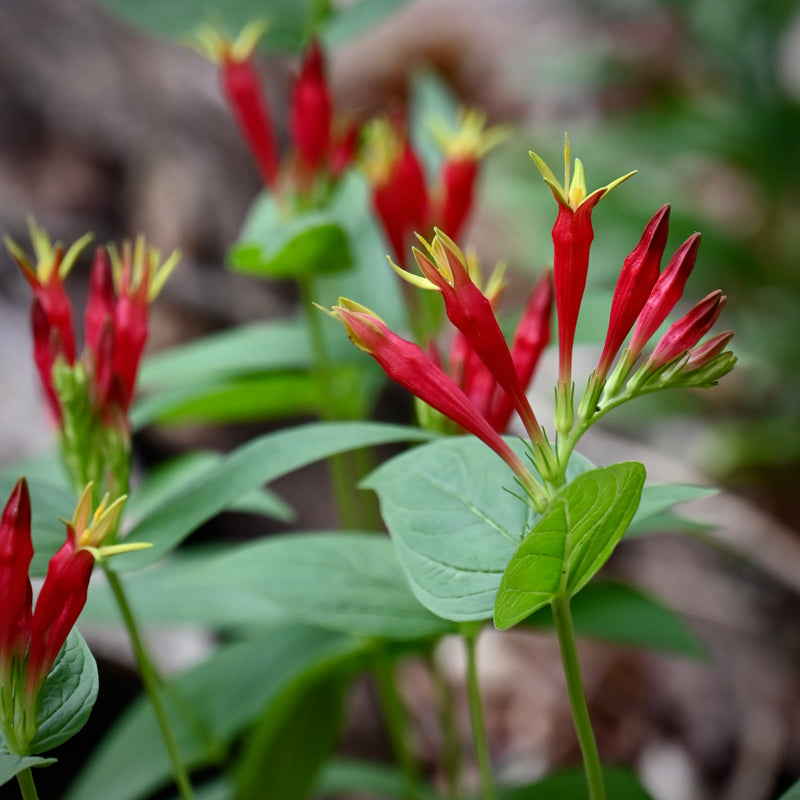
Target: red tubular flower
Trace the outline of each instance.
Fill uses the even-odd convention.
[[[304,58],[301,69],[292,89],[289,126],[291,138],[303,166],[312,172],[318,169],[329,153],[331,140],[332,105],[328,86],[325,78],[322,54],[318,43],[315,39],[311,44]]]
[[[52,369],[57,358],[62,357],[69,365],[75,362],[76,353],[71,304],[63,283],[81,251],[92,237],[88,234],[76,241],[66,252],[60,243],[53,244],[45,231],[30,219],[29,228],[34,254],[34,261],[30,260],[25,252],[9,238],[5,238],[6,247],[33,290],[32,325],[34,340],[34,358],[53,418],[61,422],[61,409],[53,386]]]
[[[420,399],[476,436],[498,454],[512,469],[533,498],[538,498],[538,484],[520,459],[494,429],[460,388],[417,345],[394,334],[376,314],[354,302],[341,298],[340,304],[332,309],[332,315],[342,322],[351,341],[374,358],[390,378],[406,388]]]
[[[279,160],[272,121],[262,93],[260,78],[253,59],[253,53],[267,26],[259,20],[247,24],[236,39],[231,41],[211,26],[203,26],[197,30],[197,49],[219,66],[220,72],[220,84],[238,127],[254,158],[266,185],[273,189],[277,184]]]
[[[237,60],[228,57],[223,60],[220,66],[220,83],[240,131],[246,142],[266,184],[273,190],[277,184],[278,164],[277,150],[271,117],[263,98],[259,76],[252,58]]]
[[[670,326],[643,367],[645,374],[651,374],[685,354],[699,342],[715,323],[726,302],[726,298],[719,289],[705,297],[683,317]]]
[[[68,533],[66,542],[50,560],[46,577],[36,603],[31,629],[31,639],[26,678],[25,693],[29,701],[36,697],[70,631],[74,625],[85,603],[94,560],[90,552],[77,547],[75,532],[68,524]]]
[[[0,615],[0,685],[8,685],[12,661],[24,659],[30,637],[32,594],[28,573],[33,554],[31,535],[31,515],[29,495],[25,478],[19,478],[5,506],[0,519]]]
[[[34,360],[47,401],[51,418],[60,425],[62,418],[61,406],[53,382],[53,368],[59,356],[67,359],[66,349],[57,329],[53,327],[50,320],[38,299],[34,298],[31,310],[31,322],[34,346]]]
[[[330,156],[330,168],[331,174],[334,179],[338,178],[353,161],[355,157],[359,139],[360,126],[351,120],[339,120],[334,126]]]
[[[525,310],[515,332],[511,348],[511,354],[520,383],[526,389],[530,385],[542,354],[549,343],[553,300],[553,289],[552,276],[547,272],[535,286]],[[507,392],[499,392],[495,397],[489,416],[490,423],[499,431],[504,431],[508,426],[513,409],[513,403]]]
[[[655,284],[637,320],[626,357],[632,365],[647,343],[667,317],[682,295],[688,277],[694,267],[701,238],[699,232],[689,237],[677,250]]]
[[[93,484],[88,484],[81,495],[72,519],[67,525],[66,541],[49,562],[47,573],[37,600],[30,628],[30,642],[25,683],[25,694],[28,704],[32,706],[57,656],[85,605],[89,582],[95,561],[115,553],[136,549],[138,545],[119,545],[103,546],[105,540],[115,529],[125,498],[121,497],[108,507],[108,495],[104,498],[95,512],[91,514]]]
[[[461,112],[456,130],[449,130],[440,124],[434,126],[433,131],[445,156],[441,170],[438,202],[433,210],[431,227],[435,226],[443,230],[451,238],[457,240],[460,236],[472,210],[475,186],[482,157],[506,137],[505,130],[499,127],[486,129],[486,116],[473,109],[466,109]]]
[[[387,238],[398,263],[404,266],[407,242],[413,231],[426,229],[429,211],[429,201],[424,172],[418,157],[409,141],[404,139],[401,143],[397,143],[397,151],[386,154],[386,162],[379,167],[381,173],[374,173],[372,201],[374,209],[383,226]],[[387,127],[385,136],[391,135]]]
[[[472,280],[466,260],[458,247],[442,231],[437,231],[431,243],[425,243],[430,258],[414,247],[413,254],[425,278],[442,293],[448,318],[460,332],[509,397],[520,416],[533,443],[543,442],[543,434],[516,371],[512,357],[489,300]]]
[[[161,264],[159,252],[147,248],[143,237],[139,237],[134,245],[124,242],[121,254],[111,248],[111,265],[104,251],[98,251],[93,265],[90,295],[85,323],[87,344],[93,355],[96,400],[100,408],[107,410],[110,404],[116,405],[126,415],[133,397],[138,370],[148,333],[149,304],[156,296],[179,259],[177,250]]]
[[[442,193],[442,205],[438,216],[440,220],[440,227],[454,239],[458,239],[462,232],[473,206],[474,188],[478,173],[479,163],[476,159],[468,158],[446,160],[442,167],[441,175]]]
[[[618,280],[611,308],[609,326],[603,351],[596,372],[599,379],[605,378],[616,355],[645,305],[660,274],[660,265],[667,239],[670,207],[666,204],[649,221],[637,246],[625,260]]]
[[[574,174],[570,182],[570,164],[569,143],[565,140],[565,181],[563,187],[559,184],[553,173],[541,158],[534,153],[530,154],[558,204],[558,215],[552,231],[554,250],[554,281],[559,333],[559,381],[561,394],[568,397],[572,379],[572,355],[576,325],[587,279],[590,249],[594,236],[591,219],[591,213],[598,202],[610,191],[634,173],[630,173],[587,195],[583,166],[579,159],[575,160]],[[571,411],[565,416],[571,419]]]

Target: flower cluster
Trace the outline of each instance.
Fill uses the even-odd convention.
[[[458,129],[453,132],[441,123],[432,128],[444,156],[436,186],[429,187],[421,161],[413,147],[402,123],[397,120],[380,119],[372,122],[368,128],[362,163],[372,186],[372,204],[396,259],[405,267],[407,248],[412,233],[432,234],[435,227],[443,230],[453,239],[459,239],[471,211],[481,157],[505,137],[504,131],[497,127],[486,129],[486,116],[474,110],[466,110],[462,113]]]
[[[524,464],[500,436],[513,410],[519,413],[531,441],[533,457],[540,474],[551,474],[553,467],[552,450],[527,398],[526,389],[549,337],[551,293],[549,276],[545,276],[535,288],[510,350],[495,315],[493,304],[499,290],[497,280],[491,281],[484,292],[476,281],[477,271],[454,242],[438,230],[431,242],[422,241],[426,252],[415,248],[411,250],[423,276],[417,276],[398,269],[408,281],[423,288],[439,291],[442,295],[447,316],[458,332],[450,358],[451,376],[417,345],[394,334],[375,313],[344,298],[331,312],[343,323],[351,341],[374,357],[390,377],[408,389],[426,404],[453,421],[462,429],[475,434],[507,462],[535,504],[543,502],[542,488]]]
[[[65,253],[60,243],[52,244],[45,231],[31,221],[30,228],[34,257],[33,262],[15,242],[5,239],[9,251],[33,289],[34,299],[31,312],[35,361],[53,419],[59,424],[64,454],[76,486],[81,487],[90,481],[102,482],[109,466],[116,480],[115,495],[123,493],[127,482],[129,435],[128,413],[133,395],[138,368],[148,333],[149,304],[157,296],[179,259],[177,251],[162,263],[158,251],[147,248],[142,236],[133,244],[126,242],[119,253],[112,245],[108,250],[98,246],[92,263],[89,295],[85,316],[85,346],[79,360],[77,354],[71,304],[63,283],[80,251],[91,238],[84,236]]]
[[[725,348],[734,334],[726,332],[699,343],[716,321],[727,300],[721,291],[712,292],[669,328],[641,367],[633,374],[634,366],[653,336],[680,300],[687,280],[695,264],[701,235],[693,234],[677,249],[662,273],[660,268],[668,234],[670,206],[660,208],[648,223],[638,244],[624,260],[613,298],[607,335],[598,365],[590,377],[586,392],[579,406],[577,426],[573,406],[572,359],[575,331],[587,276],[593,232],[591,214],[598,201],[634,173],[630,173],[589,194],[580,160],[576,159],[571,183],[569,143],[565,147],[565,181],[562,187],[544,161],[534,153],[530,153],[558,204],[558,215],[553,229],[555,294],[559,332],[559,382],[557,387],[556,431],[566,437],[574,428],[578,437],[596,418],[620,403],[647,392],[682,386],[712,386],[733,367],[736,358]],[[613,372],[608,373],[632,328],[631,339]]]
[[[358,126],[350,121],[335,118],[320,45],[313,40],[304,54],[298,75],[292,84],[289,117],[289,130],[293,152],[287,160],[286,173],[296,192],[302,195],[310,194],[317,184],[335,183],[354,158],[359,132]],[[219,66],[221,86],[239,128],[258,166],[265,184],[273,191],[279,191],[281,180],[281,161],[269,108],[263,96],[260,80],[253,56],[255,48],[265,29],[263,22],[256,21],[247,25],[235,40],[230,40],[209,25],[198,30],[197,37],[200,51]]]
[[[66,541],[52,558],[34,608],[32,601],[32,588],[28,573],[34,550],[31,535],[31,506],[26,480],[20,477],[7,502],[0,518],[0,596],[3,610],[0,616],[0,728],[11,752],[24,755],[36,733],[38,699],[43,685],[59,653],[85,604],[90,576],[95,563],[115,554],[141,548],[141,544],[105,544],[113,538],[125,496],[121,497],[109,506],[107,496],[92,515],[92,484],[85,486],[71,521],[67,523]]]
[[[509,350],[493,310],[503,281],[495,275],[483,292],[476,265],[467,259],[451,239],[438,230],[430,243],[412,251],[422,277],[392,265],[411,284],[441,293],[447,316],[457,331],[450,354],[449,374],[442,369],[440,359],[428,357],[418,346],[395,335],[374,313],[352,301],[342,299],[331,313],[343,323],[350,339],[377,360],[388,375],[430,406],[485,442],[508,463],[535,506],[541,509],[546,502],[545,489],[498,435],[506,427],[512,408],[519,414],[530,440],[532,462],[544,482],[556,486],[563,482],[568,458],[579,437],[601,415],[622,402],[649,391],[678,386],[711,386],[733,367],[734,355],[725,349],[732,335],[729,331],[700,342],[716,320],[726,300],[719,290],[710,294],[667,330],[653,351],[635,373],[634,368],[645,347],[677,303],[697,255],[699,235],[691,236],[676,252],[663,272],[659,268],[667,240],[669,207],[661,208],[647,225],[640,241],[623,263],[612,305],[605,345],[575,419],[573,404],[572,358],[576,326],[586,283],[593,232],[591,213],[597,202],[633,172],[591,193],[587,193],[581,161],[576,160],[571,182],[568,145],[565,152],[566,180],[562,187],[540,157],[532,155],[559,205],[553,232],[554,253],[553,290],[548,275],[537,284]],[[559,377],[556,392],[555,446],[551,446],[525,394],[538,359],[549,338],[549,315],[554,292],[558,318]],[[632,328],[634,334],[612,372],[611,368]]]

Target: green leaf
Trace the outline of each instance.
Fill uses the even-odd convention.
[[[137,619],[146,624],[158,625],[192,624],[229,630],[249,630],[285,622],[286,615],[283,609],[254,594],[223,583],[203,585],[196,578],[198,570],[223,555],[221,549],[204,546],[174,553],[148,569],[119,576],[123,582],[126,595]],[[81,618],[87,622],[102,624],[118,624],[122,621],[111,590],[106,582],[93,580]]]
[[[225,556],[207,560],[180,588],[204,587],[213,592],[219,587],[229,587],[236,592],[250,594],[282,610],[286,618],[359,636],[370,636],[406,640],[443,635],[454,628],[421,606],[410,590],[389,539],[374,533],[297,533],[273,538],[243,546]]]
[[[310,211],[285,218],[272,194],[263,192],[252,206],[237,243],[229,254],[229,263],[234,270],[246,274],[277,279],[309,277],[349,269],[354,262],[346,233],[334,218],[325,211]]]
[[[495,625],[501,629],[511,627],[560,595],[574,596],[587,583],[606,561],[633,518],[641,496],[645,477],[645,468],[637,462],[625,462],[592,470],[576,477],[553,497],[545,513],[511,558],[500,583],[495,604]]]
[[[66,528],[59,518],[71,519],[77,500],[76,495],[62,484],[32,476],[28,481],[31,503],[32,525],[32,536],[34,547],[34,555],[30,571],[33,576],[43,576],[46,572],[49,560],[66,540]],[[18,479],[24,472],[17,472],[17,466],[4,471],[0,477],[0,507],[4,505]]]
[[[205,473],[219,464],[223,456],[210,451],[195,451],[180,456],[160,465],[148,473],[145,482],[130,494],[125,507],[125,519],[135,521],[142,518],[159,507],[169,503],[170,499],[200,480]],[[288,522],[294,517],[294,512],[279,496],[266,489],[257,489],[249,492],[229,506],[229,510],[259,514]]]
[[[259,637],[226,645],[205,662],[170,682],[165,687],[164,700],[182,758],[190,769],[222,762],[231,742],[297,683],[340,666],[361,653],[364,643],[334,633],[297,625],[278,625],[261,632]],[[138,800],[170,782],[172,771],[157,724],[149,703],[143,696],[128,709],[94,752],[90,761],[66,795],[67,800],[97,797],[106,800]]]
[[[569,769],[548,776],[530,785],[501,791],[499,800],[590,800],[585,776],[582,769]],[[629,771],[620,768],[603,766],[603,776],[607,797],[616,800],[653,800],[649,794]]]
[[[304,800],[314,785],[318,773],[334,746],[340,730],[343,714],[344,692],[348,683],[341,675],[324,675],[321,679],[300,682],[284,695],[282,702],[274,704],[256,726],[239,761],[236,777],[236,791],[233,800]]]
[[[381,764],[346,759],[334,758],[327,763],[321,771],[315,789],[315,795],[327,796],[344,794],[354,797],[372,798],[376,796],[393,800],[407,800],[407,785],[401,773],[395,768]],[[439,796],[431,787],[417,782],[422,800],[435,800]]]
[[[156,422],[163,424],[229,423],[258,420],[282,419],[318,413],[322,403],[318,378],[312,373],[272,372],[259,375],[177,387],[142,398],[132,413],[132,425],[137,428]],[[342,373],[332,375],[338,384],[342,382]]]
[[[55,758],[44,758],[36,756],[21,756],[0,751],[0,786],[13,779],[18,774],[29,768],[49,766],[57,762]]]
[[[87,645],[77,630],[73,629],[61,650],[41,690],[37,718],[37,733],[30,745],[31,753],[42,753],[54,748],[71,738],[84,726],[96,701],[99,685],[96,663]]]
[[[325,28],[323,39],[328,46],[339,45],[364,32],[381,21],[388,15],[403,5],[406,0],[357,0],[339,8]]]
[[[430,438],[430,434],[408,427],[370,423],[313,423],[307,425],[267,434],[248,443],[222,458],[220,462],[192,485],[156,508],[136,524],[125,541],[141,541],[153,543],[151,548],[126,554],[118,559],[115,566],[118,571],[128,571],[152,564],[179,544],[198,526],[253,489],[313,462],[350,449],[400,441],[418,441]]]
[[[659,516],[675,505],[712,496],[719,492],[717,488],[691,485],[669,483],[671,484],[659,484],[647,486],[643,489],[639,506],[631,523],[631,527],[645,525],[649,518]]]
[[[800,800],[800,780],[788,790],[780,796],[779,800]]]
[[[453,437],[420,447],[393,459],[374,471],[361,485],[377,491],[383,516],[395,545],[398,557],[414,593],[423,605],[437,615],[452,621],[483,620],[491,617],[501,576],[523,537],[538,521],[539,515],[525,503],[504,490],[517,490],[511,470],[494,452],[474,437]],[[578,455],[570,461],[569,478],[592,467],[589,462]],[[510,446],[523,456],[526,448],[518,439],[508,439]]]
[[[278,320],[222,331],[145,358],[138,381],[139,390],[146,391],[160,387],[180,387],[190,383],[208,384],[226,378],[266,371],[304,369],[311,366],[312,359],[308,335],[303,320],[294,319]]]
[[[606,581],[590,582],[571,602],[571,613],[576,632],[582,636],[669,652],[696,658],[703,658],[708,655],[705,647],[680,616],[670,609],[632,586]],[[545,605],[525,621],[527,625],[553,627],[552,611]]]
[[[235,36],[246,24],[254,19],[263,19],[270,25],[260,43],[263,47],[270,50],[297,51],[304,45],[310,32],[316,4],[313,0],[272,0],[266,5],[258,0],[227,0],[223,4],[216,0],[135,0],[100,0],[100,4],[113,11],[129,23],[148,32],[171,38],[184,39],[190,36],[200,23],[210,23],[220,26],[231,36]]]

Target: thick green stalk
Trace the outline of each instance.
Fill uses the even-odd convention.
[[[589,791],[590,800],[605,800],[605,793],[601,763],[593,731],[583,688],[570,609],[570,598],[565,595],[560,595],[552,601],[551,605],[561,651],[563,665],[574,723],[582,754]]]
[[[28,768],[17,774],[17,779],[23,800],[38,800],[38,794],[34,782],[31,768]]]
[[[194,795],[186,768],[181,758],[176,738],[167,715],[161,696],[158,676],[139,633],[137,624],[118,577],[114,571],[106,567],[105,572],[129,635],[144,688],[152,706],[165,743],[172,766],[177,787],[183,800],[193,800]]]
[[[378,689],[380,702],[389,735],[403,778],[405,796],[411,800],[418,800],[422,797],[419,785],[418,773],[411,750],[408,743],[406,717],[397,688],[392,662],[384,652],[376,652],[374,659],[374,673]]]
[[[493,779],[483,712],[477,673],[476,652],[476,646],[479,630],[472,630],[463,634],[467,653],[467,690],[475,755],[479,772],[482,790],[482,800],[496,800],[496,793]]]

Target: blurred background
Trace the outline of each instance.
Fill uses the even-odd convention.
[[[506,258],[521,292],[508,292],[509,314],[530,278],[550,263],[554,203],[527,155],[532,148],[559,172],[564,130],[585,166],[590,191],[635,168],[640,173],[597,206],[590,288],[580,336],[589,369],[605,331],[609,304],[620,265],[652,213],[665,202],[673,204],[669,253],[696,229],[704,235],[697,266],[686,289],[687,305],[718,287],[729,296],[719,329],[734,329],[738,368],[713,391],[642,399],[587,442],[587,455],[601,463],[629,456],[645,461],[652,479],[717,483],[726,491],[696,509],[704,523],[686,537],[652,537],[622,546],[610,569],[655,593],[687,616],[711,652],[706,664],[588,643],[583,653],[603,757],[636,767],[656,800],[757,800],[777,797],[800,773],[800,504],[800,187],[800,7],[789,0],[730,0],[724,5],[675,0],[385,0],[344,27],[328,29],[329,69],[337,106],[367,117],[407,102],[415,75],[426,69],[459,102],[485,109],[491,123],[509,125],[510,138],[487,158],[468,239],[487,263]],[[273,108],[286,109],[288,80],[313,21],[328,11],[324,3],[238,0],[224,11],[199,0],[107,0],[4,0],[0,17],[0,230],[22,243],[30,214],[56,238],[70,243],[90,229],[101,242],[144,232],[160,250],[182,249],[182,265],[153,310],[151,351],[244,322],[289,315],[295,304],[292,290],[227,271],[225,256],[262,184],[221,98],[214,66],[180,42],[195,22],[266,17],[272,23],[259,64]],[[550,638],[514,635],[484,640],[486,699],[493,753],[501,775],[528,780],[544,769],[578,759]],[[0,399],[0,466],[48,450],[51,440],[29,354],[28,287],[4,251],[0,256],[0,365],[6,388]],[[137,435],[137,454],[143,468],[191,446],[230,448],[264,426],[147,427]],[[424,754],[427,719],[425,677],[411,664],[405,676]],[[113,679],[119,698],[77,748],[88,748],[136,686],[122,671]],[[303,507],[298,527],[320,525],[331,512],[324,499]],[[313,469],[281,488],[291,501],[325,476]],[[369,740],[370,721],[354,710],[348,741]],[[68,285],[78,304],[84,295],[89,262],[83,261]],[[551,402],[546,363],[534,391],[541,405]],[[458,657],[451,656],[453,681],[458,681]]]

